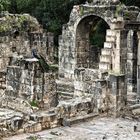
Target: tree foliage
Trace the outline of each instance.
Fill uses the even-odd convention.
[[[70,13],[73,6],[74,5],[78,4],[85,3],[87,0],[0,0],[0,11],[8,10],[11,13],[28,13],[37,18],[40,23],[49,31],[53,32],[57,35],[61,33],[62,25],[68,22]],[[140,4],[139,0],[121,0],[121,2],[127,5],[132,5],[139,6],[140,8]],[[89,0],[89,2],[93,0]]]
[[[140,3],[139,0],[120,0],[121,2],[129,6],[133,6],[131,5],[136,6],[140,7]]]
[[[85,0],[0,0],[0,11],[7,10],[12,13],[30,13],[31,15],[36,17],[44,27],[48,29],[48,31],[51,31],[57,34],[60,34],[62,25],[63,24],[67,22],[68,22],[69,16],[73,5],[84,3],[87,1]],[[124,3],[127,5],[135,5],[140,7],[140,3],[139,0],[122,0],[120,1]]]
[[[10,0],[0,0],[0,11],[3,11],[8,9],[11,3]]]

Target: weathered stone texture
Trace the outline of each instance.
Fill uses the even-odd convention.
[[[121,114],[127,103],[127,92],[125,79],[125,75],[110,75],[110,79],[111,93],[113,94],[114,98],[113,103],[114,101],[114,108],[116,117],[117,117],[123,114]]]
[[[46,33],[40,25],[36,19],[27,14],[23,14],[23,15],[4,13],[0,18],[1,22],[0,31],[0,70],[6,69],[6,66],[10,65],[14,65],[15,63],[16,56],[29,57],[33,56],[32,55],[32,50],[35,49],[39,52],[38,53],[42,55],[46,59],[50,62],[53,62],[54,60],[54,56],[53,54],[55,53],[54,46],[54,35],[51,33]]]
[[[106,98],[110,98],[111,102],[110,104],[112,107],[116,104],[118,104],[116,98],[120,100],[122,93],[123,92],[126,97],[126,91],[122,91],[121,93],[112,94],[117,91],[112,90],[113,84],[110,88],[108,84],[110,72],[111,73],[118,75],[124,74],[125,76],[118,82],[123,83],[121,86],[117,86],[115,90],[120,90],[119,88],[127,83],[127,87],[127,92],[136,92],[136,83],[137,85],[137,93],[139,93],[139,78],[135,78],[139,75],[139,66],[137,67],[139,64],[139,60],[136,59],[139,58],[139,48],[137,56],[137,52],[139,36],[138,37],[139,33],[140,24],[137,19],[139,18],[139,8],[131,6],[126,6],[118,1],[116,2],[109,1],[110,5],[109,6],[107,1],[97,1],[99,2],[88,3],[81,5],[74,6],[70,16],[70,20],[67,24],[63,26],[62,34],[59,41],[59,80],[57,83],[62,83],[69,82],[74,88],[74,95],[79,96],[85,96],[89,94],[96,95],[100,95],[96,97],[98,104],[102,102],[100,106],[107,106],[103,103]],[[105,41],[102,49],[97,51],[93,50],[94,46],[90,46],[89,41],[90,24],[94,26],[101,18],[107,23],[109,27],[106,31]],[[67,85],[65,90],[68,94],[69,87]],[[107,76],[102,77],[102,73],[104,73],[107,72]],[[58,84],[59,94],[64,92],[60,89]],[[98,61],[98,54],[97,56],[98,51],[101,52]],[[117,94],[121,94],[118,98]],[[120,103],[120,109],[122,106]],[[97,70],[92,69],[96,68]]]
[[[55,74],[51,73],[42,73],[38,66],[38,61],[26,61],[26,66],[28,62],[28,66],[29,65],[31,69],[24,69],[24,65],[21,66],[23,67],[17,66],[11,66],[7,67],[7,82],[6,80],[7,85],[6,94],[10,96],[17,97],[21,97],[25,99],[26,100],[30,101],[34,100],[38,102],[44,102],[46,109],[57,105],[57,96],[56,91]]]
[[[59,119],[60,118],[69,118],[79,116],[85,115],[93,112],[96,113],[97,113],[96,111],[97,109],[95,104],[94,99],[85,97],[84,99],[84,97],[82,98],[83,97],[79,98],[72,99],[66,102],[64,101],[60,102],[56,109],[56,113]]]

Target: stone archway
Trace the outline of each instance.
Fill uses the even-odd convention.
[[[128,57],[128,41],[129,31],[131,30],[135,32],[135,31],[140,30],[140,24],[138,20],[140,16],[139,10],[137,7],[131,6],[126,6],[122,4],[117,0],[117,2],[112,0],[101,0],[103,1],[98,1],[98,3],[95,2],[87,4],[74,6],[70,16],[70,20],[67,24],[63,26],[62,35],[59,39],[59,81],[62,85],[66,85],[68,83],[67,87],[70,87],[70,91],[69,88],[64,88],[69,92],[74,92],[75,87],[74,82],[75,80],[76,82],[75,71],[79,66],[77,59],[78,52],[77,51],[77,31],[78,29],[83,31],[84,25],[82,27],[78,26],[82,21],[86,22],[83,24],[87,24],[85,19],[88,19],[88,17],[98,17],[102,19],[108,24],[110,28],[106,32],[106,41],[105,39],[103,50],[102,48],[99,64],[99,71],[107,72],[111,72],[118,75],[122,74],[127,75],[127,79],[128,77],[127,64],[129,58]],[[136,68],[133,73],[132,74],[136,72]],[[82,79],[82,75],[81,73],[81,78],[79,79]],[[86,36],[86,33],[83,35]],[[132,52],[133,54],[136,52]]]
[[[93,11],[86,12],[87,10],[85,5],[81,5],[79,6],[74,6],[74,7],[71,13],[69,23],[63,26],[62,36],[60,36],[59,43],[59,75],[61,78],[65,78],[72,79],[74,78],[74,71],[77,66],[77,62],[76,61],[77,57],[76,46],[76,34],[77,28],[79,24],[82,20],[83,19],[91,16],[96,17],[98,17],[104,20],[109,26],[110,27],[114,25],[111,23],[111,19],[105,16],[104,16],[106,9],[102,8],[102,10],[101,11],[99,6],[95,7],[95,12],[93,8]],[[110,9],[110,7],[107,8]]]
[[[103,42],[105,41],[106,31],[103,31],[99,34],[98,32],[98,37],[99,35],[101,36],[103,40],[98,40],[98,41],[93,40],[95,35],[96,38],[96,34],[93,32],[96,32],[97,29],[95,28],[99,28],[97,26],[102,23],[104,27],[101,27],[105,30],[110,28],[109,26],[102,18],[95,16],[91,15],[93,16],[88,16],[82,19],[77,26],[76,33],[76,47],[75,47],[77,54],[76,53],[77,57],[76,55],[77,63],[76,61],[77,68],[83,67],[84,68],[91,68],[98,69],[99,67],[99,60],[104,58],[100,58],[101,53],[101,49],[102,49],[104,44],[103,43],[96,43],[98,42]],[[93,36],[92,43],[94,44],[91,44],[90,35],[92,31],[92,38]],[[106,54],[106,58],[108,59]],[[98,38],[100,39],[99,36]],[[95,43],[93,42],[97,42]],[[105,58],[105,55],[104,56]]]

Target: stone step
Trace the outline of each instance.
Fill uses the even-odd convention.
[[[86,115],[74,117],[69,119],[63,119],[62,124],[64,126],[71,126],[71,125],[83,122],[87,121],[96,117],[100,115],[99,114],[91,113]]]
[[[68,92],[64,92],[60,91],[62,92],[58,91],[57,90],[59,100],[68,100],[73,98],[74,94],[74,92],[72,93]]]
[[[60,81],[58,80],[56,81],[57,85],[57,91],[62,92],[74,92],[74,85],[70,82],[64,81]]]
[[[128,90],[127,95],[127,100],[136,100],[137,98],[137,93],[133,92],[129,92]]]
[[[127,102],[128,105],[135,105],[137,102],[137,100],[128,99]]]
[[[111,67],[110,63],[106,62],[100,62],[99,65],[99,69],[102,70],[110,70],[110,65]]]
[[[131,106],[130,105],[130,110],[140,109],[140,102],[139,104],[135,104]]]
[[[101,51],[101,55],[110,55],[110,57],[112,53],[112,49],[107,48],[103,48]]]
[[[111,36],[107,35],[106,38],[106,42],[115,42],[116,41],[116,37],[115,36]]]
[[[109,48],[110,49],[114,47],[114,43],[112,42],[104,42],[104,48]]]
[[[109,55],[101,55],[100,58],[100,62],[106,62],[111,63],[111,56]]]

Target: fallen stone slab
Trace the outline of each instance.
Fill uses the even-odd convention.
[[[140,104],[136,104],[131,106],[130,105],[130,110],[137,109],[139,108],[140,110]]]
[[[90,120],[98,116],[99,116],[99,114],[91,113],[84,116],[81,116],[75,117],[68,119],[63,119],[62,124],[64,126],[71,126],[71,125],[83,122]]]

